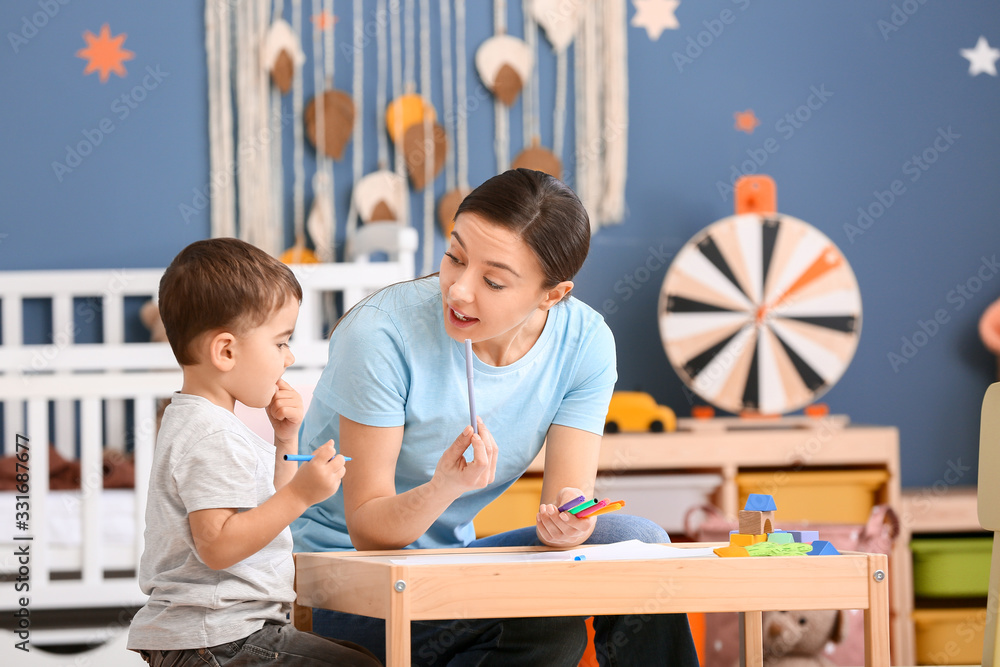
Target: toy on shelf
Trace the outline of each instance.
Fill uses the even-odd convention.
[[[677,427],[677,420],[674,411],[668,407],[656,403],[652,396],[644,392],[628,391],[618,391],[613,393],[605,423],[605,433],[630,432],[674,432]]]
[[[819,540],[817,531],[784,531],[775,529],[773,525],[774,515],[777,509],[773,496],[766,494],[749,493],[744,509],[739,511],[739,530],[731,533],[729,545],[725,547],[714,548],[714,552],[721,557],[777,556],[818,555],[839,555],[837,549],[828,541]]]
[[[659,300],[659,330],[668,359],[682,381],[697,395],[716,407],[738,415],[782,415],[810,405],[842,376],[854,354],[861,330],[861,300],[857,281],[844,255],[829,238],[806,222],[777,212],[774,181],[763,174],[738,179],[735,189],[735,214],[710,225],[681,247],[665,276]]]

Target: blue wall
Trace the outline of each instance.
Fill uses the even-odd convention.
[[[642,284],[633,273],[651,257],[673,254],[696,232],[733,211],[723,187],[735,170],[757,169],[776,178],[780,211],[814,224],[842,247],[858,278],[864,304],[863,332],[855,358],[843,378],[822,400],[857,423],[895,424],[901,429],[904,485],[953,482],[953,470],[962,470],[960,484],[975,483],[980,396],[995,375],[995,361],[980,344],[975,327],[982,310],[999,295],[997,235],[1000,79],[984,74],[972,78],[960,49],[973,47],[980,35],[1000,46],[1000,6],[984,0],[953,3],[919,1],[842,3],[685,0],[676,12],[681,25],[652,42],[641,28],[629,28],[630,110],[628,214],[624,224],[596,234],[590,260],[578,279],[578,296],[605,312],[619,343],[620,389],[644,388],[685,416],[690,404],[662,349],[656,323],[656,304],[665,262]],[[207,108],[203,9],[196,3],[92,3],[39,0],[0,5],[0,193],[0,269],[164,266],[185,244],[208,235],[207,211],[185,220],[179,212],[208,181]],[[85,62],[75,56],[85,30],[97,33],[106,22],[135,54],[125,78],[82,75]],[[492,104],[486,102],[470,112],[473,185],[494,174]],[[488,4],[469,2],[469,53],[491,33]],[[906,363],[893,365],[889,357],[936,315],[942,323]],[[894,202],[859,235],[844,230],[898,181]],[[71,172],[56,174],[52,165],[82,140],[98,144]],[[338,218],[347,214],[350,154],[336,170]],[[751,108],[762,123],[751,135],[733,129],[733,112]],[[350,5],[340,0],[337,41],[350,41]],[[338,53],[337,86],[350,90],[350,64]],[[541,62],[542,88],[551,100],[552,58]],[[365,51],[368,90],[374,90],[374,42]],[[374,168],[374,116],[369,115],[367,168]],[[512,113],[512,145],[520,145],[520,107]],[[512,33],[520,33],[519,2],[510,2]],[[912,158],[926,153],[935,162],[917,173]],[[543,114],[543,139],[551,142],[551,114]],[[470,66],[470,95],[482,89]]]

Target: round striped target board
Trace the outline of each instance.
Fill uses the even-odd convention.
[[[861,330],[861,301],[857,281],[845,257],[828,237],[799,219],[779,214],[748,213],[725,218],[708,226],[681,248],[665,277],[659,300],[659,330],[668,359],[684,383],[697,395],[718,408],[734,413],[784,414],[806,406],[835,384],[847,367],[855,351]]]

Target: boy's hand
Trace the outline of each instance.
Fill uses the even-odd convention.
[[[344,457],[337,454],[333,441],[331,439],[313,452],[313,459],[302,464],[288,485],[291,491],[309,506],[322,501],[335,493],[339,489],[340,483],[346,471]]]
[[[301,396],[285,380],[278,378],[275,394],[266,409],[266,413],[274,430],[276,446],[288,441],[297,441],[298,428],[304,418],[304,406]]]

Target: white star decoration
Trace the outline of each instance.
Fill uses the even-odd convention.
[[[974,49],[961,49],[961,55],[970,61],[969,72],[969,76],[975,76],[981,73],[986,73],[992,76],[997,76],[996,62],[1000,57],[1000,49],[990,47],[989,43],[984,36],[980,36]]]
[[[633,0],[636,12],[631,21],[630,26],[646,28],[650,40],[657,41],[665,28],[676,29],[680,26],[674,14],[681,0]]]

